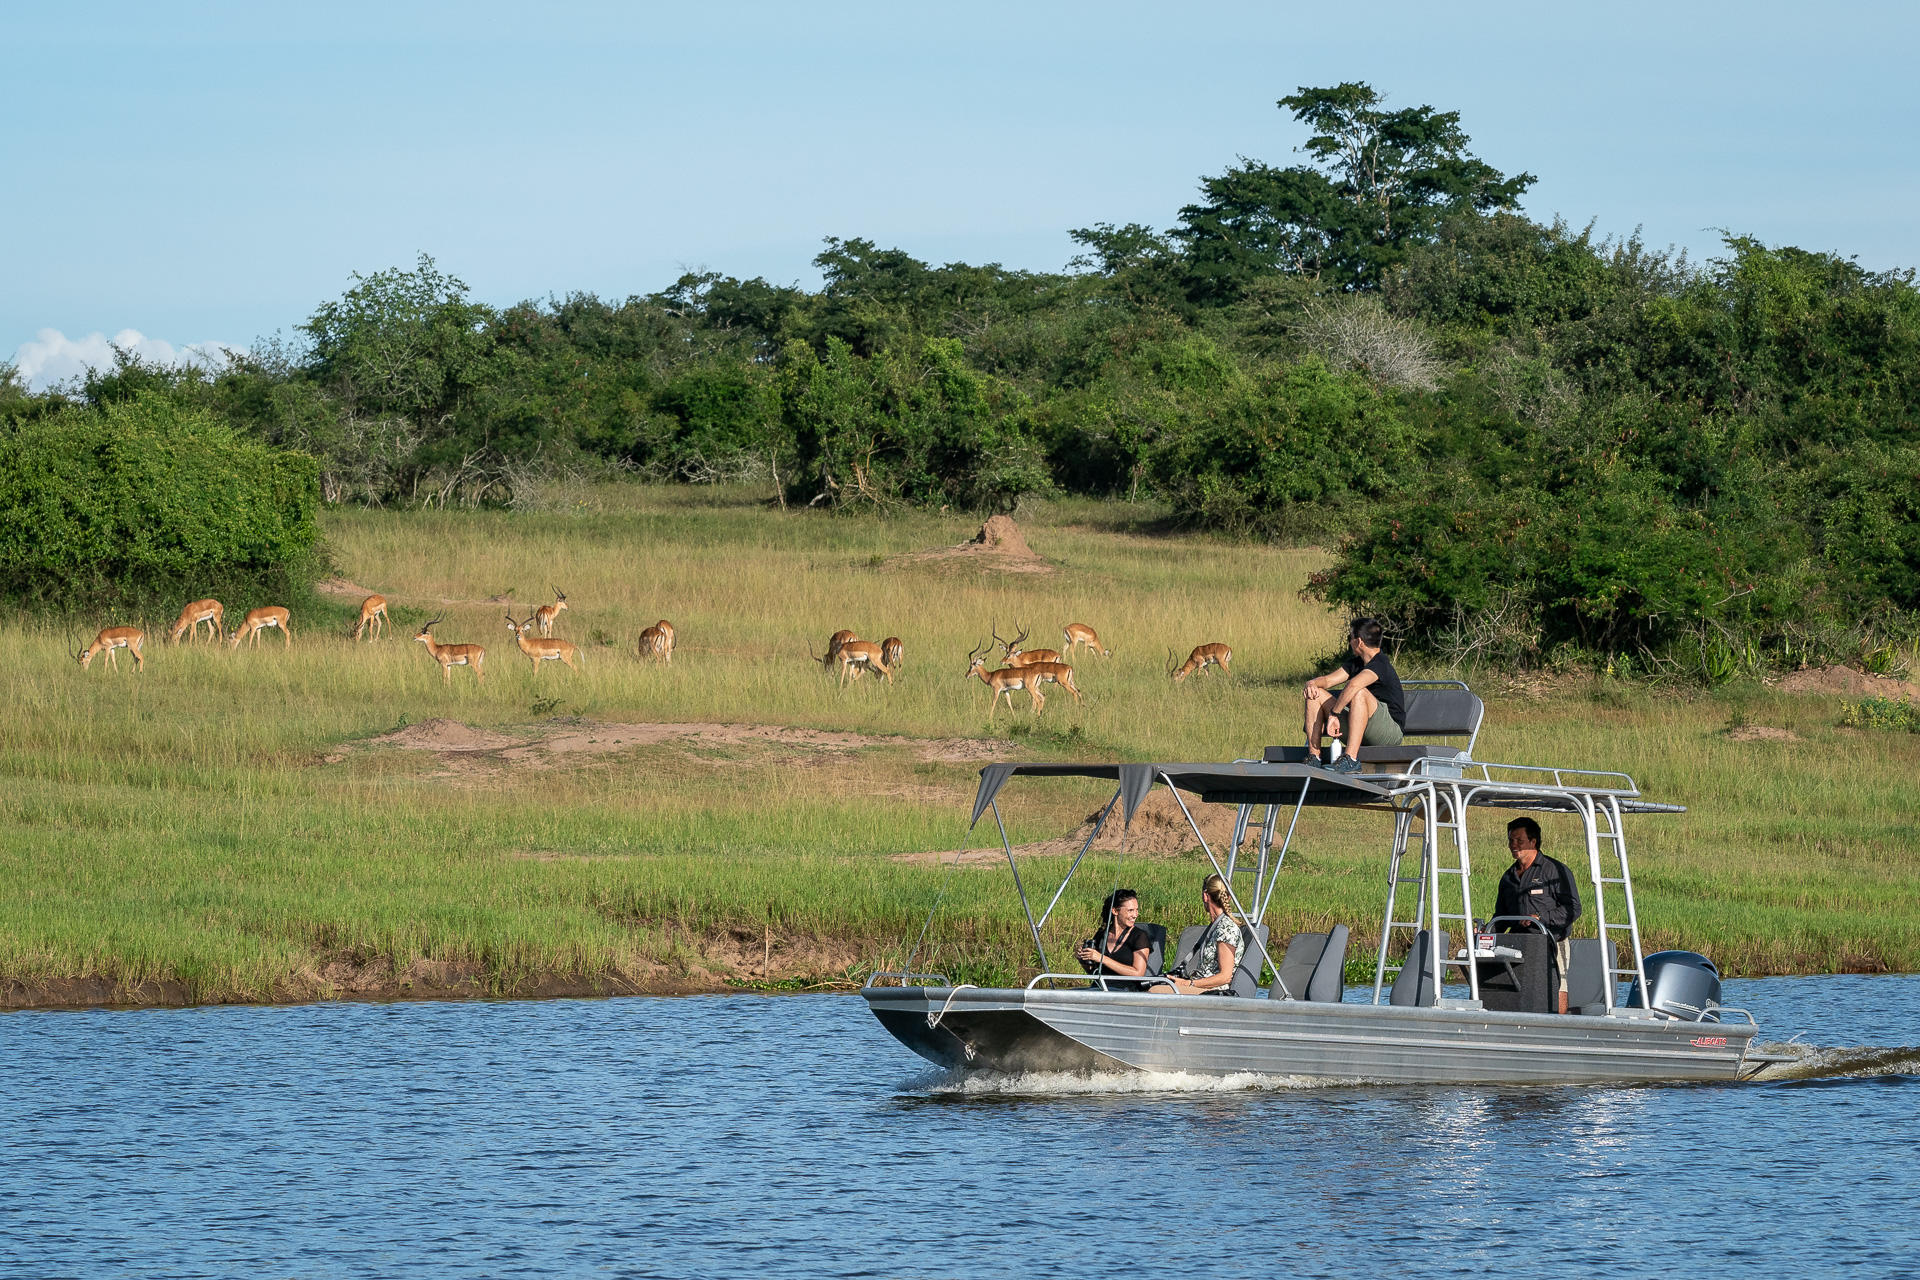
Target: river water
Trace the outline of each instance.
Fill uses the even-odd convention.
[[[8,1119],[0,1156],[0,1274],[10,1276],[919,1276],[1298,1275],[1723,1272],[1736,1268],[1876,1276],[1920,1271],[1920,1048],[1920,999],[1920,976],[1730,981],[1725,997],[1759,1016],[1767,1038],[1821,1046],[1789,1079],[1750,1085],[1632,1088],[1296,1088],[1164,1079],[951,1081],[886,1037],[857,998],[842,995],[16,1013],[0,1015],[0,1093]]]

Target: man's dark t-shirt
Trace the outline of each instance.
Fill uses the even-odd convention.
[[[1343,659],[1341,666],[1351,678],[1364,670],[1374,672],[1375,682],[1370,687],[1375,697],[1388,711],[1395,724],[1404,730],[1405,726],[1404,698],[1401,683],[1396,671],[1382,651],[1363,664],[1358,655],[1350,653]]]

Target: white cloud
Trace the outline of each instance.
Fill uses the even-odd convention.
[[[109,338],[98,332],[73,340],[57,329],[41,329],[34,339],[20,345],[13,357],[21,381],[37,391],[86,373],[89,368],[112,369],[115,348],[131,352],[145,362],[169,365],[221,364],[227,351],[245,352],[244,346],[214,341],[187,344],[177,347],[163,339],[149,338],[134,329],[124,329]]]

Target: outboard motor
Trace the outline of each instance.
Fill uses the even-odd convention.
[[[1714,963],[1703,955],[1687,951],[1671,950],[1644,956],[1644,968],[1652,994],[1651,1009],[1680,1020],[1717,1022],[1721,991],[1720,973]],[[1644,1008],[1640,983],[1635,980],[1623,1008]]]

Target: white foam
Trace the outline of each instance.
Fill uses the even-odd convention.
[[[1753,1052],[1790,1055],[1793,1061],[1769,1064],[1748,1079],[1758,1082],[1828,1078],[1861,1078],[1897,1075],[1920,1075],[1920,1047],[1910,1046],[1888,1047],[1860,1046],[1821,1047],[1798,1042],[1756,1043],[1752,1046]]]
[[[905,1083],[908,1090],[941,1096],[1014,1097],[1052,1097],[1158,1094],[1203,1094],[1254,1091],[1279,1091],[1322,1087],[1341,1082],[1317,1077],[1274,1075],[1246,1072],[1215,1076],[1186,1072],[1131,1071],[1084,1074],[1072,1073],[1011,1073],[975,1071],[929,1074]]]

